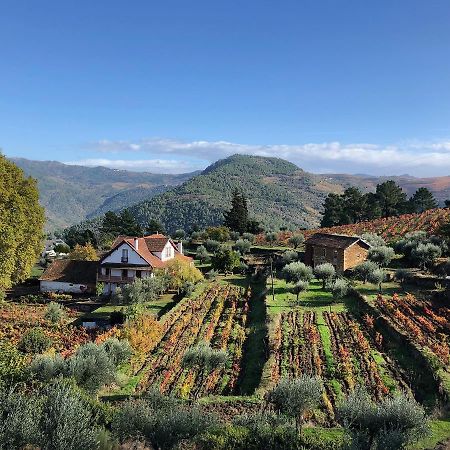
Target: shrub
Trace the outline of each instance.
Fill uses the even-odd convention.
[[[251,247],[251,242],[243,239],[238,239],[240,240],[237,240],[234,246],[235,249],[242,255],[243,255],[249,252]]]
[[[221,243],[218,241],[210,239],[209,239],[205,241],[205,246],[208,251],[214,253],[219,250],[220,246],[221,248]]]
[[[265,235],[265,239],[268,243],[272,243],[276,242],[278,236],[277,233],[273,232],[267,232]]]
[[[116,367],[125,362],[130,358],[131,354],[131,348],[129,342],[126,340],[120,340],[116,338],[108,338],[101,346],[106,352],[108,356],[113,363]]]
[[[290,245],[292,245],[295,249],[299,247],[304,243],[305,239],[303,234],[295,234],[291,236],[288,241]]]
[[[296,251],[290,250],[286,250],[288,251],[283,252],[281,260],[282,261],[282,265],[284,266],[298,260],[298,254]]]
[[[420,242],[417,247],[412,250],[411,255],[412,259],[417,263],[418,263],[420,268],[426,269],[433,263],[435,259],[439,258],[441,256],[442,252],[440,247],[434,244],[429,243],[425,244]]]
[[[208,251],[207,250],[205,246],[201,245],[197,248],[196,254],[196,258],[200,260],[202,263],[206,261],[209,257]]]
[[[33,360],[30,366],[29,370],[33,377],[41,381],[47,382],[59,376],[64,374],[66,370],[66,363],[64,359],[59,355],[37,355]]]
[[[50,302],[47,307],[44,317],[47,320],[54,324],[55,324],[61,321],[66,317],[66,313],[65,312],[64,307],[55,302]]]
[[[7,386],[12,385],[22,380],[24,376],[24,373],[27,362],[27,357],[20,352],[18,350],[13,344],[7,341],[0,341],[0,387],[3,385]]]
[[[296,296],[297,303],[299,300],[299,295],[303,292],[308,290],[309,285],[308,281],[300,280],[295,283],[295,285],[291,288],[291,292]]]
[[[52,343],[51,339],[47,336],[41,328],[35,327],[25,332],[18,345],[19,350],[25,353],[42,353],[50,347]]]
[[[123,335],[125,339],[127,339],[133,349],[138,352],[143,353],[148,353],[154,348],[161,338],[162,332],[162,328],[161,324],[153,314],[138,314],[135,318],[128,320],[123,330]]]
[[[255,241],[255,235],[251,233],[245,232],[244,234],[243,232],[242,238],[252,243]]]

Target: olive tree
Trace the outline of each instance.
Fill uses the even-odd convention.
[[[369,281],[369,276],[374,270],[378,269],[378,265],[375,262],[371,261],[364,261],[364,262],[355,267],[354,272],[357,279],[361,280],[365,284]]]
[[[411,278],[411,271],[408,269],[404,268],[400,268],[398,269],[397,269],[394,276],[395,278],[401,285],[403,287],[406,282]]]
[[[189,348],[184,355],[182,361],[182,366],[186,368],[194,368],[198,370],[200,379],[199,386],[194,395],[195,400],[198,398],[203,382],[207,375],[215,370],[225,366],[228,359],[228,353],[224,350],[219,350],[211,348],[208,343],[202,343],[194,347]]]
[[[266,398],[267,402],[273,405],[276,411],[280,412],[295,420],[297,431],[301,430],[302,425],[305,413],[317,407],[320,403],[322,397],[323,387],[321,380],[316,377],[311,377],[303,374],[299,377],[294,379],[283,379],[267,394]]]
[[[306,265],[301,262],[293,262],[288,264],[284,267],[282,271],[283,275],[287,282],[296,282],[301,280],[305,281],[309,281],[312,279],[313,271],[311,267]]]
[[[375,233],[374,233],[366,232],[368,233],[363,233],[360,238],[369,244],[373,247],[381,247],[386,245],[386,244],[383,238]]]
[[[296,251],[292,250],[287,250],[282,254],[281,259],[282,265],[284,266],[290,263],[298,260],[298,254]]]
[[[299,299],[299,295],[303,292],[308,290],[309,285],[308,281],[302,280],[300,280],[296,282],[292,288],[291,286],[291,291],[295,296],[296,294],[296,300],[298,303]]]
[[[314,268],[314,275],[320,280],[322,280],[322,288],[325,289],[326,285],[332,280],[336,273],[334,266],[330,263],[324,263],[319,265]]]
[[[237,240],[234,246],[235,249],[242,255],[243,255],[249,252],[251,247],[251,242],[244,239],[241,239]]]
[[[203,264],[209,257],[209,254],[205,246],[201,245],[198,248],[197,246],[196,254],[196,258],[200,260]]]
[[[290,245],[292,245],[295,249],[299,247],[304,243],[305,239],[303,234],[293,234],[289,239],[288,241]]]
[[[368,259],[376,263],[380,266],[384,267],[388,266],[392,259],[394,258],[395,254],[394,250],[390,247],[386,246],[382,246],[380,247],[374,247],[369,250],[368,255]]]
[[[386,275],[383,269],[379,268],[376,269],[369,273],[368,278],[369,282],[378,286],[380,293],[382,290],[382,282],[385,281]]]
[[[403,394],[392,397],[387,397],[377,404],[373,402],[367,392],[359,388],[349,394],[347,398],[338,408],[338,420],[346,430],[352,442],[352,448],[356,450],[384,449],[395,450],[405,449],[407,445],[416,441],[427,434],[428,430],[426,414],[423,408],[413,399]]]
[[[429,243],[419,243],[416,248],[412,249],[411,256],[414,261],[419,264],[419,267],[425,270],[429,268],[434,261],[441,256],[442,252],[441,248],[435,244]]]

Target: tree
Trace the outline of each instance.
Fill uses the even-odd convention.
[[[167,262],[166,269],[167,273],[170,275],[169,282],[169,286],[173,289],[180,290],[183,286],[187,282],[195,284],[202,280],[203,276],[200,270],[193,265],[191,263],[176,259],[173,259]]]
[[[301,280],[306,281],[310,281],[312,278],[313,272],[312,268],[308,266],[301,262],[292,262],[284,267],[282,273],[287,282],[293,282],[295,283]]]
[[[57,253],[61,253],[66,254],[70,252],[70,248],[69,245],[65,244],[59,244],[55,245],[53,250]]]
[[[250,232],[247,232],[242,234],[242,238],[252,243],[255,241],[255,235]]]
[[[205,245],[206,249],[210,252],[214,252],[214,253],[220,249],[221,245],[221,244],[219,241],[211,239],[207,239],[209,240],[206,240]]]
[[[302,375],[294,379],[284,379],[279,382],[277,386],[270,391],[267,395],[267,401],[274,405],[275,409],[280,412],[287,415],[295,420],[297,431],[301,430],[301,426],[303,422],[305,413],[315,408],[319,405],[322,398],[323,386],[321,380],[316,377],[311,377],[306,375]]]
[[[363,450],[375,448],[380,449],[398,450],[406,448],[406,445],[414,442],[428,433],[427,420],[424,409],[412,399],[402,394],[397,394],[394,398],[387,397],[378,404],[373,402],[367,392],[359,388],[351,392],[347,398],[338,408],[338,419],[349,435],[352,442],[352,448]]]
[[[174,238],[180,240],[186,237],[186,232],[182,229],[177,229],[174,234]]]
[[[283,266],[284,266],[290,263],[298,260],[298,256],[299,256],[297,252],[293,250],[287,250],[282,254],[281,258],[281,262]]]
[[[196,368],[199,372],[199,378],[198,389],[194,395],[194,399],[197,399],[204,380],[210,373],[222,367],[227,363],[228,357],[228,353],[224,350],[219,350],[211,348],[208,343],[202,343],[194,347],[189,348],[183,356],[182,365],[185,368]]]
[[[39,447],[43,450],[93,450],[97,448],[96,435],[96,430],[92,425],[94,419],[89,405],[78,390],[64,381],[58,381],[44,388],[42,410],[39,424],[41,440]]]
[[[0,388],[4,386],[8,387],[22,380],[27,363],[28,358],[18,351],[18,350],[14,345],[7,341],[0,341]]]
[[[216,254],[211,259],[213,269],[224,272],[225,274],[231,272],[240,265],[240,254],[234,251],[228,246],[224,246],[218,250]]]
[[[417,247],[412,250],[411,255],[412,259],[418,263],[421,268],[425,270],[430,267],[430,266],[435,260],[441,256],[442,252],[440,247],[434,244],[430,243],[419,243]]]
[[[249,214],[248,211],[247,201],[244,195],[239,189],[235,189],[232,195],[231,205],[231,209],[224,214],[225,219],[223,224],[230,229],[238,232],[241,234],[248,231]]]
[[[89,229],[84,229],[80,230],[75,226],[69,228],[64,231],[64,239],[67,244],[72,248],[74,248],[76,244],[83,246],[87,244],[87,243],[91,243],[94,247],[98,247],[98,242],[95,235],[93,231]]]
[[[386,217],[395,216],[406,212],[407,208],[407,199],[406,195],[398,185],[392,180],[387,181],[377,185],[376,190],[376,199],[381,209],[382,217]]]
[[[196,254],[196,258],[200,260],[203,264],[209,257],[209,254],[205,247],[202,245],[200,245],[197,249]]]
[[[74,249],[69,255],[69,259],[75,260],[92,261],[97,261],[99,258],[95,249],[89,241],[87,244],[83,246],[76,244]]]
[[[337,278],[333,283],[331,287],[331,289],[333,297],[333,301],[336,302],[340,301],[348,294],[349,290],[349,285],[348,283],[345,279],[341,278]],[[331,306],[330,309],[331,311]]]
[[[380,293],[382,290],[382,282],[385,280],[386,276],[384,270],[380,268],[371,271],[368,275],[368,281],[373,284],[378,285]]]
[[[391,261],[395,255],[394,251],[391,247],[385,246],[375,247],[369,249],[368,255],[368,259],[378,264],[379,266],[384,267],[388,266]]]
[[[412,211],[417,213],[421,213],[427,210],[437,208],[438,204],[433,194],[430,190],[425,187],[419,187],[409,201]]]
[[[251,244],[249,241],[242,239],[238,239],[240,240],[237,240],[234,246],[237,251],[242,255],[243,255],[249,252],[251,248]]]
[[[0,257],[0,290],[8,288],[13,284],[20,282],[28,278],[42,248],[43,232],[43,227],[45,220],[43,208],[39,204],[37,185],[34,179],[25,177],[23,171],[10,161],[0,154],[0,226],[1,234]]]
[[[265,240],[269,243],[273,243],[277,241],[278,236],[276,232],[267,232],[265,236]]]
[[[321,222],[321,227],[329,227],[342,224],[342,220],[343,200],[339,194],[331,193],[326,197],[323,207],[324,207],[324,211]]]
[[[165,229],[163,224],[159,220],[155,219],[150,219],[145,228],[145,233],[149,235],[158,233],[163,234],[165,234]]]
[[[209,240],[214,240],[220,242],[225,242],[229,240],[230,238],[230,229],[225,226],[219,226],[215,227],[207,227],[203,234],[205,238]]]
[[[395,274],[395,278],[404,288],[404,284],[410,279],[412,274],[411,273],[409,269],[404,268],[400,268],[396,270]]]
[[[322,280],[322,289],[325,289],[327,283],[329,283],[335,275],[336,272],[334,266],[330,263],[324,263],[319,265],[314,268],[314,274],[318,279]]]
[[[366,284],[369,278],[370,273],[371,273],[378,268],[378,266],[375,262],[371,261],[364,261],[364,262],[355,267],[354,271],[355,271],[356,278],[360,280],[365,284]]]
[[[382,237],[374,233],[366,232],[368,233],[363,233],[360,238],[369,244],[373,247],[381,247],[386,245],[386,243]]]
[[[296,300],[298,304],[300,294],[308,289],[309,285],[308,281],[300,280],[298,281],[297,281],[291,289],[291,291],[295,296],[296,294]]]
[[[290,245],[292,245],[294,249],[296,249],[302,245],[304,244],[305,239],[303,234],[295,234],[291,236],[288,241]]]
[[[47,320],[54,324],[61,322],[66,316],[65,312],[64,307],[55,302],[50,302],[47,307],[44,317]]]
[[[348,187],[342,195],[342,201],[343,205],[341,222],[346,223],[355,223],[359,222],[364,219],[364,215],[366,198],[358,188],[354,187]]]

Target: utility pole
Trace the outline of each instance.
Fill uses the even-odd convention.
[[[271,276],[271,280],[272,292],[273,302],[275,302],[274,285],[273,268],[273,257],[271,254],[270,259],[270,264]]]

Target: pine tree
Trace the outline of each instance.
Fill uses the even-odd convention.
[[[412,197],[410,198],[410,202],[413,212],[421,213],[429,209],[437,208],[438,204],[434,196],[430,190],[424,187],[419,187],[416,191]]]
[[[231,229],[230,230],[239,232],[241,234],[247,231],[249,220],[247,201],[244,195],[236,188],[233,193],[231,210],[224,214],[225,218],[224,225]]]
[[[1,232],[0,253],[0,290],[10,287],[14,283],[26,280],[41,251],[43,238],[43,227],[45,220],[43,208],[39,205],[38,192],[36,180],[25,177],[24,172],[0,153],[0,228]]]
[[[407,199],[406,195],[398,185],[393,180],[389,180],[377,185],[376,189],[376,199],[381,209],[382,217],[386,217],[395,216],[406,212],[407,208]]]

